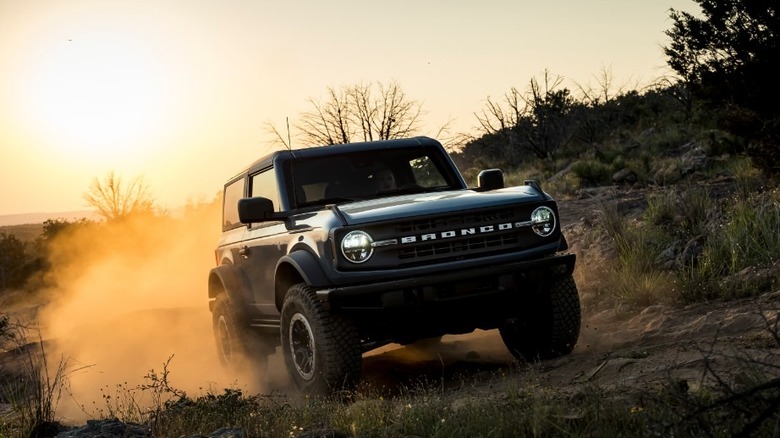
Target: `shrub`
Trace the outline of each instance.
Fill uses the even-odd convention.
[[[612,183],[612,170],[610,166],[600,161],[591,159],[575,162],[572,166],[572,172],[580,179],[580,186],[585,187],[608,185]]]
[[[716,298],[733,298],[739,296],[759,294],[772,286],[771,282],[752,283],[741,281],[725,281],[746,268],[771,267],[780,259],[780,236],[777,232],[780,227],[780,204],[777,191],[755,194],[745,199],[735,198],[725,209],[726,222],[718,227],[718,231],[709,234],[699,263],[679,273],[680,291],[681,302],[692,302]]]

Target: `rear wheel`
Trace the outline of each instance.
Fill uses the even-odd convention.
[[[226,294],[221,294],[216,299],[212,313],[213,331],[219,358],[222,365],[234,371],[248,371],[263,375],[267,367],[268,356],[273,352],[273,348],[260,334],[253,331],[249,328],[248,324],[232,304]]]
[[[289,290],[282,307],[281,318],[281,341],[284,360],[292,379],[301,390],[309,394],[326,395],[342,390],[352,390],[359,380],[361,367],[361,350],[360,341],[354,324],[345,317],[329,313],[315,296],[314,289],[303,283],[292,286]]]
[[[571,353],[578,339],[581,321],[581,311],[577,288],[573,278],[569,275],[541,288],[524,301],[517,318],[508,319],[499,329],[502,338],[506,346],[513,355],[520,360],[529,361],[540,359],[550,359]]]

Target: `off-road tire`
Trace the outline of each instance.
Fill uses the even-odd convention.
[[[354,389],[360,377],[361,367],[361,349],[359,337],[355,325],[348,319],[342,316],[329,313],[315,295],[315,290],[304,283],[298,283],[289,289],[284,301],[281,314],[281,343],[284,360],[292,380],[304,393],[323,396]]]
[[[260,334],[251,330],[245,320],[230,301],[227,295],[223,293],[216,298],[212,313],[213,330],[219,359],[222,365],[234,372],[251,372],[259,377],[265,373],[269,355],[273,353],[273,349],[268,340],[262,338]]]
[[[578,291],[573,278],[569,275],[541,287],[529,296],[527,301],[523,301],[518,317],[509,319],[499,328],[500,334],[507,348],[517,359],[529,362],[537,360],[551,359],[571,353],[579,336],[581,320],[581,312]]]

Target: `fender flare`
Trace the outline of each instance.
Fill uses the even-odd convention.
[[[280,309],[285,295],[290,287],[294,284],[302,281],[312,287],[317,288],[328,286],[330,282],[321,265],[318,257],[306,250],[296,250],[278,259],[275,271],[275,297],[277,308]]]
[[[237,272],[237,269],[232,264],[223,264],[210,270],[208,281],[208,296],[210,300],[210,308],[214,299],[218,296],[221,291],[225,292],[231,302],[237,304],[237,308],[241,308],[241,304],[248,302],[246,298],[250,290],[248,280],[242,272]]]

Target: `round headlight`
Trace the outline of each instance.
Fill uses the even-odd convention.
[[[555,228],[556,220],[554,212],[549,207],[543,206],[534,210],[531,215],[532,229],[538,236],[545,237],[551,235]]]
[[[341,251],[345,258],[351,262],[356,263],[363,263],[369,259],[373,252],[373,248],[372,246],[373,240],[370,235],[362,231],[352,231],[345,235],[341,242]]]

